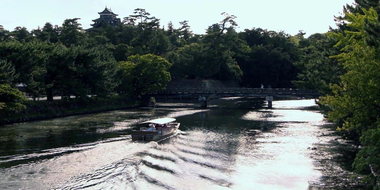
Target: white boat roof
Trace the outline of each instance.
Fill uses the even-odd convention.
[[[161,124],[160,125],[176,121],[176,119],[172,118],[161,118],[157,119],[151,120],[144,122],[143,123]]]

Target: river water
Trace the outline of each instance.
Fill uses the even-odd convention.
[[[186,103],[159,103],[155,109],[142,108],[68,117],[50,120],[9,125],[0,127],[0,189],[277,189],[356,189],[361,187],[351,178],[352,174],[348,170],[355,152],[352,145],[338,136],[315,108],[315,100],[294,100],[292,101],[275,101],[272,109],[251,110],[247,109],[199,109],[196,104]],[[159,117],[175,117],[181,123],[180,130],[176,135],[158,142],[132,142],[129,133],[140,122]]]

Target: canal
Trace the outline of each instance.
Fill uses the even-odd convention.
[[[199,109],[195,103],[159,103],[155,109],[142,108],[68,117],[49,120],[0,126],[0,189],[277,189],[361,189],[360,185],[349,170],[356,151],[355,147],[337,134],[317,110],[314,100],[273,101],[273,109],[234,109],[222,108]],[[176,135],[158,142],[132,142],[129,133],[139,122],[160,117],[174,117],[181,123],[180,130]]]

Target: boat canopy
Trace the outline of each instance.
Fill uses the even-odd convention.
[[[158,119],[150,120],[142,123],[146,123],[159,124],[161,125],[172,122],[173,122],[177,120],[173,118],[160,118]]]

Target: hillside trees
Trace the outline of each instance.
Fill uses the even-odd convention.
[[[24,83],[27,87],[27,91],[34,99],[43,95],[45,90],[44,81],[44,77],[46,73],[46,65],[47,57],[46,50],[50,47],[46,43],[34,41],[30,42],[24,42],[10,41],[12,42],[0,43],[0,56],[4,60],[12,63],[18,76],[13,82],[16,83]]]
[[[249,47],[248,53],[242,54],[241,59],[239,59],[239,64],[243,71],[242,85],[249,87],[258,87],[262,84],[273,87],[292,87],[291,81],[295,79],[298,72],[293,63],[299,60],[299,50],[295,43],[293,43],[291,37],[283,32],[276,33],[278,32],[264,30],[260,28],[248,30],[247,29],[239,34],[240,39],[246,42]]]
[[[27,85],[27,91],[33,98],[37,98],[47,96],[48,100],[52,101],[54,95],[59,95],[67,97],[73,95],[82,98],[90,94],[103,95],[110,93],[118,85],[115,79],[116,71],[116,62],[110,52],[97,49],[97,48],[86,49],[80,46],[65,47],[61,44],[51,44],[44,42],[35,42],[37,41],[25,43],[15,42],[0,43],[0,56],[7,62],[14,64],[15,71],[18,76],[13,83],[21,83]]]
[[[336,39],[330,38],[325,34],[314,34],[305,39],[301,39],[299,47],[300,49],[300,60],[293,64],[301,71],[298,74],[298,80],[292,81],[296,86],[303,89],[314,89],[318,90],[322,94],[331,94],[330,84],[336,84],[340,82],[340,77],[344,72],[343,66],[339,63],[337,59],[332,59],[329,57],[339,53],[339,48],[333,46],[337,43]]]
[[[202,44],[193,43],[180,48],[176,52],[175,57],[170,57],[175,63],[176,68],[180,71],[176,71],[182,74],[191,79],[198,78],[202,78],[209,77],[216,73],[220,66],[213,61],[213,56],[208,54],[208,49]]]
[[[66,19],[62,25],[62,26],[60,29],[59,41],[64,45],[67,47],[69,47],[72,45],[79,45],[83,44],[83,40],[84,36],[83,30],[80,23],[78,22],[79,18],[75,18],[71,19]]]
[[[179,29],[178,28],[179,38],[180,38],[184,40],[184,42],[189,42],[190,39],[193,34],[191,30],[190,29],[189,21],[185,20],[181,22],[178,23],[181,25]],[[170,27],[169,28],[170,30]]]
[[[9,40],[9,35],[10,37],[9,31],[4,29],[4,28],[1,24],[0,27],[0,42]]]
[[[27,29],[28,28],[22,27],[16,27],[10,34],[15,40],[16,38],[16,40],[21,42],[22,41],[28,42],[29,41],[33,39],[31,38],[33,38],[31,34]]]
[[[237,34],[234,28],[238,24],[233,20],[237,17],[223,13],[224,18],[220,23],[211,25],[207,30],[206,35],[203,36],[199,43],[192,43],[178,49],[175,53],[170,55],[169,60],[174,63],[173,70],[179,72],[174,74],[175,75],[184,76],[190,78],[212,78],[222,80],[239,80],[242,74],[242,72],[234,56],[237,54],[233,51],[236,49],[241,50],[237,48],[242,42],[238,38]],[[184,39],[189,30],[186,25],[186,22],[182,22],[181,38]]]
[[[93,95],[104,96],[112,92],[112,91],[118,84],[115,78],[116,74],[116,66],[117,64],[110,52],[98,49],[98,48],[85,49],[81,47],[75,47],[67,48],[56,44],[49,58],[47,66],[47,74],[45,78],[45,85],[50,86],[47,90],[47,94],[48,100],[52,100],[52,95],[60,95],[64,97],[68,97],[71,95],[81,98],[86,98],[89,94]]]
[[[3,60],[13,65],[17,76],[12,84],[21,83],[27,85],[27,93],[36,99],[46,96],[51,102],[54,96],[68,97],[73,95],[79,98],[85,98],[88,94],[103,96],[118,92],[134,92],[127,88],[136,89],[139,85],[125,82],[132,80],[121,76],[120,68],[125,67],[125,76],[132,75],[128,70],[136,69],[136,63],[132,63],[128,57],[148,55],[155,55],[167,60],[174,66],[166,68],[170,70],[170,76],[174,78],[233,80],[241,81],[244,86],[251,87],[256,87],[262,83],[276,87],[288,87],[295,74],[295,70],[291,63],[297,59],[295,48],[285,33],[261,30],[248,30],[238,33],[235,29],[237,25],[235,16],[223,13],[223,19],[218,23],[213,24],[208,27],[205,34],[199,35],[192,32],[188,21],[184,20],[176,30],[170,22],[167,30],[160,28],[160,21],[144,9],[135,9],[133,14],[125,18],[122,24],[114,26],[105,23],[99,28],[94,28],[83,30],[78,18],[66,19],[61,26],[54,26],[50,23],[46,23],[43,27],[33,30],[29,33],[26,28],[18,27],[10,33],[0,27],[0,54]],[[148,63],[144,66],[153,66]],[[140,90],[142,94],[145,90]]]
[[[134,10],[134,15],[130,15],[129,17],[124,18],[124,22],[129,24],[128,25],[133,27],[134,33],[134,37],[130,42],[130,46],[133,47],[132,50],[131,55],[135,55],[137,54],[141,55],[148,54],[162,55],[166,53],[169,47],[169,40],[165,34],[164,30],[159,28],[160,24],[158,18],[149,15],[151,14],[144,9],[138,8]]]
[[[58,26],[53,26],[51,23],[47,22],[42,29],[39,28],[35,30],[32,30],[32,34],[36,37],[35,38],[41,41],[53,43],[57,43],[58,41],[58,36],[60,32],[60,30]]]
[[[217,71],[212,77],[216,79],[223,80],[240,80],[243,74],[241,69],[236,60],[236,55],[240,52],[245,50],[246,44],[238,38],[237,32],[234,30],[237,25],[235,20],[236,16],[225,13],[221,13],[225,18],[217,24],[213,24],[207,29],[206,34],[203,38],[202,42],[208,47],[208,53],[212,61],[210,62],[216,65]]]

